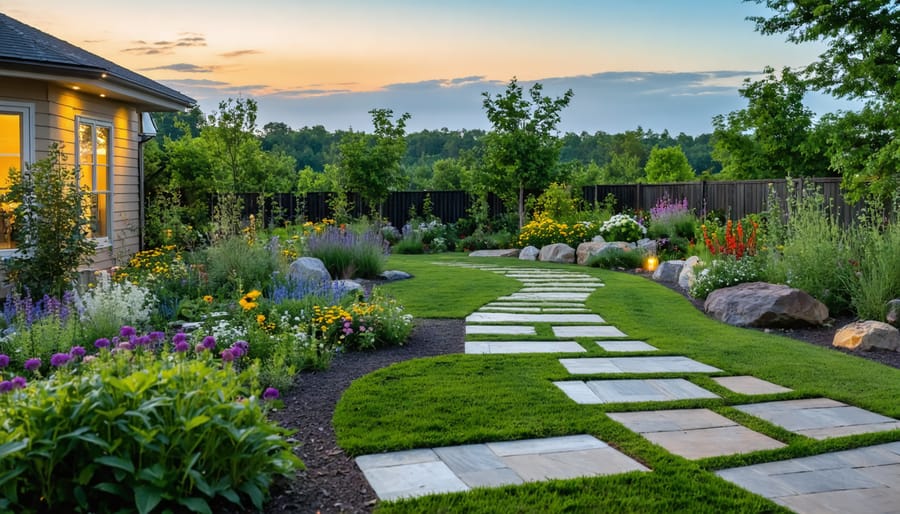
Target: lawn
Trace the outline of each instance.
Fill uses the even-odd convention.
[[[596,269],[528,262],[511,259],[471,259],[463,256],[393,256],[388,267],[410,271],[416,278],[384,287],[416,316],[463,317],[485,303],[521,287],[517,281],[481,270],[447,265],[454,263],[477,263],[503,266],[560,267],[595,275],[607,285],[590,296],[586,306],[635,339],[641,339],[661,349],[657,354],[682,354],[726,371],[721,375],[749,374],[795,389],[792,394],[747,397],[722,388],[705,375],[689,375],[689,379],[723,398],[647,404],[576,405],[550,382],[571,378],[554,355],[453,355],[409,361],[390,366],[353,382],[336,408],[334,423],[339,443],[351,456],[413,448],[589,433],[648,465],[654,472],[552,482],[427,497],[380,504],[378,512],[783,512],[779,506],[716,477],[712,470],[899,440],[900,431],[815,441],[738,412],[731,405],[768,400],[825,396],[896,418],[900,416],[900,370],[776,335],[727,326],[707,318],[679,295],[642,277]],[[613,411],[692,407],[706,407],[788,444],[782,449],[691,461],[670,454],[609,419],[605,413]],[[597,346],[585,344],[591,356],[604,354]]]

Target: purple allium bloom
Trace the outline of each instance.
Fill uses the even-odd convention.
[[[161,331],[154,331],[149,334],[150,341],[157,342],[163,340],[165,337],[165,333]]]
[[[119,343],[118,343],[116,347],[117,349],[122,350],[131,350],[135,349],[131,342],[127,341],[123,341]]]
[[[233,346],[240,348],[244,353],[247,353],[249,349],[249,345],[247,341],[241,340],[239,340],[235,342]]]
[[[205,349],[207,349],[211,350],[215,348],[216,342],[216,341],[214,336],[207,336],[205,337],[204,337],[201,344],[203,345]]]
[[[230,348],[227,350],[231,352],[231,353],[235,359],[239,358],[245,354],[245,351],[239,346],[235,344]]]
[[[279,396],[279,391],[274,388],[270,387],[265,389],[262,396],[263,400],[276,400]]]
[[[42,363],[39,358],[31,358],[26,360],[24,364],[24,369],[30,371],[34,371],[40,368]]]
[[[145,335],[135,338],[134,343],[137,346],[146,346],[150,344],[151,340],[149,336]]]
[[[111,344],[109,339],[105,338],[100,338],[95,341],[94,346],[99,349],[106,348],[108,348]]]
[[[68,353],[55,353],[51,358],[50,362],[52,367],[59,367],[64,365],[71,361],[71,357]]]
[[[220,356],[223,362],[231,362],[235,359],[235,355],[231,349],[226,349],[221,351]]]
[[[207,350],[207,349],[202,343],[198,343],[194,348],[195,352],[199,354]]]
[[[174,345],[173,350],[178,353],[181,353],[186,352],[190,349],[190,345],[184,340],[180,340],[180,341],[174,343]]]
[[[7,381],[3,380],[5,381],[0,381],[0,393],[5,393],[10,391],[14,389],[14,385],[11,381]]]
[[[0,368],[4,368],[8,366],[10,361],[9,357],[8,356],[4,354],[0,354]]]
[[[172,340],[174,344],[178,344],[180,342],[185,342],[187,339],[187,335],[183,332],[179,332],[174,335]]]
[[[15,376],[11,381],[15,388],[19,389],[23,389],[25,388],[27,384],[27,380],[23,377],[19,376]]]
[[[80,346],[73,346],[72,348],[71,346],[69,353],[73,358],[76,357],[83,357],[86,353],[86,351],[84,347]]]
[[[120,332],[121,337],[129,338],[136,335],[136,331],[133,327],[125,325],[121,327]]]

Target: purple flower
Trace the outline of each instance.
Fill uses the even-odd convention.
[[[145,335],[135,338],[134,343],[137,346],[146,346],[150,344],[151,340],[149,336]]]
[[[106,348],[108,348],[111,344],[109,339],[105,338],[100,338],[95,341],[94,346],[99,349]]]
[[[173,336],[173,340],[172,340],[174,344],[178,344],[179,342],[183,342],[187,341],[187,335],[183,332],[178,332]]]
[[[18,389],[23,389],[25,388],[27,384],[27,380],[23,377],[19,376],[15,376],[11,381],[14,386]]]
[[[165,333],[161,331],[154,331],[149,334],[149,339],[153,342],[157,342],[163,340],[165,337]]]
[[[10,391],[14,388],[14,384],[10,381],[7,381],[3,380],[5,381],[0,381],[0,393],[6,393]]]
[[[30,371],[34,371],[38,370],[41,366],[42,362],[39,358],[31,358],[26,360],[24,364],[24,369]]]
[[[72,348],[71,346],[69,353],[73,358],[82,357],[86,354],[86,351],[84,347],[80,346],[73,346]]]
[[[122,341],[117,344],[116,348],[120,350],[132,350],[135,348],[134,347],[131,342],[127,341]]]
[[[221,351],[220,356],[223,362],[231,362],[235,359],[235,355],[231,349],[225,349]]]
[[[235,359],[239,358],[245,354],[245,352],[241,347],[236,344],[229,349]]]
[[[263,400],[276,400],[279,396],[279,391],[274,388],[270,387],[265,389],[262,396]]]
[[[202,343],[198,343],[194,348],[195,352],[199,354],[207,350],[207,349]]]
[[[211,350],[215,348],[216,342],[215,337],[213,336],[208,336],[204,337],[201,344],[203,345],[205,349]]]
[[[120,336],[125,338],[129,338],[136,335],[136,331],[134,327],[128,326],[126,325],[121,327],[120,332]]]
[[[184,340],[180,340],[180,341],[174,343],[174,347],[173,348],[175,352],[180,353],[186,352],[190,349],[190,345]]]
[[[59,367],[64,365],[71,361],[71,357],[68,353],[57,353],[52,356],[50,362],[52,367]]]
[[[4,354],[0,354],[0,369],[7,367],[9,364],[10,360],[8,356]]]
[[[249,349],[249,345],[247,341],[241,340],[239,340],[235,342],[233,346],[240,348],[245,354],[247,353]]]

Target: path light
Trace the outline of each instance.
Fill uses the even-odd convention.
[[[659,261],[657,256],[647,256],[644,262],[644,269],[651,272],[655,271],[658,267]]]

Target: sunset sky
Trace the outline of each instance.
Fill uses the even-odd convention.
[[[744,17],[767,12],[766,8],[733,0],[346,0],[157,0],[151,3],[128,0],[0,0],[1,12],[193,96],[207,113],[226,97],[241,95],[259,100],[260,125],[279,120],[296,128],[321,124],[329,129],[370,128],[368,110],[379,106],[412,114],[408,129],[489,128],[481,106],[481,92],[499,92],[513,75],[526,86],[540,80],[548,94],[558,95],[568,87],[576,94],[562,117],[561,130],[618,132],[638,127],[694,134],[711,131],[711,118],[746,105],[736,91],[745,77],[756,77],[764,66],[801,66],[814,60],[823,46],[786,44],[783,36],[761,37]],[[820,113],[847,106],[820,96],[810,96],[809,105]]]

